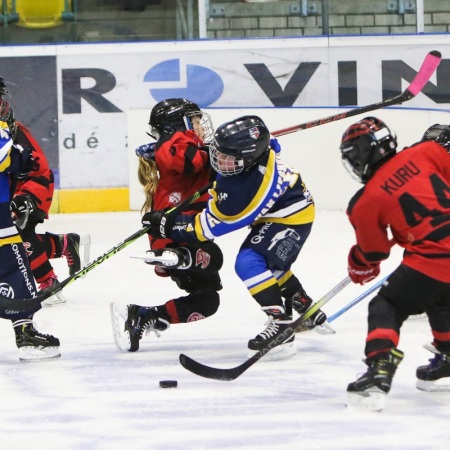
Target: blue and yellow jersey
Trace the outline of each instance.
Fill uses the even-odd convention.
[[[13,143],[10,135],[8,131],[0,127],[0,172],[5,172],[11,164],[11,157],[10,155],[12,144]]]
[[[313,222],[315,214],[314,203],[312,197],[302,181],[299,173],[287,167],[282,162],[279,154],[270,149],[263,157],[259,163],[250,170],[231,177],[218,177],[210,193],[211,197],[205,210],[191,218],[178,216],[175,221],[172,236],[175,240],[184,241],[201,241],[210,240],[249,225],[254,225],[264,222],[275,222],[290,225],[304,224]]]
[[[9,204],[10,202],[10,186],[9,175],[7,171],[11,163],[11,150],[13,143],[9,131],[0,128],[0,247],[4,245],[22,242],[22,241],[13,222],[11,217]]]

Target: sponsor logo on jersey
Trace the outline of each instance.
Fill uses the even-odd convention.
[[[285,229],[287,230],[283,230],[274,235],[272,239],[271,238],[271,243],[269,247],[268,246],[268,250],[270,250],[280,241],[285,239],[289,237],[291,237],[298,241],[300,241],[301,238],[299,234],[294,230],[290,228]]]
[[[269,222],[265,224],[264,224],[260,230],[259,230],[258,234],[252,237],[251,239],[251,243],[255,244],[259,244],[264,238],[266,231],[271,227],[272,223],[273,222]]]
[[[197,312],[194,312],[188,317],[187,322],[190,322],[197,321],[205,319],[205,316]]]
[[[169,203],[172,204],[176,205],[177,204],[181,201],[181,193],[179,192],[171,192],[173,193],[169,194]]]
[[[0,295],[5,297],[14,298],[14,291],[12,287],[7,283],[0,283]]]
[[[30,273],[20,253],[19,247],[17,244],[13,244],[12,247],[11,247],[15,255],[18,266],[19,271],[22,273],[24,281],[29,292],[31,293],[32,297],[35,297],[36,295],[35,287],[30,279]]]
[[[27,254],[27,256],[33,255],[31,254],[33,253],[32,248],[30,242],[23,242],[23,245],[25,250]]]
[[[199,266],[202,268],[200,269],[205,269],[210,263],[211,255],[206,252],[202,249],[198,249],[196,253],[196,257],[195,266]]]
[[[217,203],[219,203],[227,199],[228,198],[228,194],[224,192],[222,192],[218,195],[217,199]]]

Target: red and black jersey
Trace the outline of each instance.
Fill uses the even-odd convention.
[[[404,149],[381,166],[363,188],[351,199],[347,213],[356,233],[357,246],[355,252],[356,258],[367,265],[384,260],[389,256],[391,244],[387,233],[390,227],[394,241],[405,249],[403,260],[404,264],[432,278],[449,283],[450,279],[450,154],[440,145],[433,141],[425,141]]]
[[[185,199],[191,197],[194,193],[208,184],[211,180],[211,171],[208,152],[204,148],[204,144],[197,136],[194,131],[189,130],[184,132],[177,132],[168,140],[156,145],[155,160],[159,174],[158,186],[153,196],[153,210],[160,210],[173,207]],[[185,214],[201,211],[206,205],[210,194],[206,193],[193,203],[191,211],[186,211]],[[164,248],[171,240],[160,240],[154,241],[153,248]]]
[[[23,194],[29,194],[34,198],[39,209],[43,211],[47,217],[52,201],[54,190],[54,176],[52,171],[49,166],[47,159],[42,149],[29,130],[21,122],[16,122],[17,126],[17,132],[15,142],[23,147],[32,149],[32,155],[36,162],[36,168],[23,180],[19,180],[15,188],[14,195]]]

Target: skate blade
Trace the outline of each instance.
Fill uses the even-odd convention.
[[[423,348],[429,351],[434,354],[441,354],[441,352],[431,343],[425,343],[423,346]]]
[[[53,360],[59,358],[61,355],[59,347],[45,347],[41,348],[30,346],[27,346],[19,348],[19,360],[22,362],[43,362]]]
[[[86,267],[90,261],[91,236],[89,234],[81,236],[80,237],[80,242],[79,246],[84,248],[83,254],[82,269]],[[84,274],[84,275],[79,278],[85,278],[86,274]]]
[[[297,349],[293,342],[290,343],[282,344],[274,348],[264,355],[261,361],[267,362],[272,361],[277,361],[287,359],[293,357],[297,353]],[[258,351],[249,350],[248,357],[251,358]]]
[[[149,252],[144,255],[132,255],[131,258],[144,260],[145,263],[165,267],[171,267],[175,266],[179,264],[179,259],[177,255],[169,251],[165,252],[160,256],[156,256],[153,252]]]
[[[314,330],[316,332],[319,334],[324,335],[329,335],[336,334],[336,332],[331,326],[328,321],[325,321],[324,323],[315,327]]]
[[[413,320],[423,320],[428,318],[427,314],[426,313],[422,313],[420,314],[410,315],[408,318],[408,319]]]
[[[62,295],[62,291],[61,293],[55,294],[46,300],[41,303],[43,307],[53,307],[62,306],[66,304],[67,302],[66,298]]]
[[[128,351],[131,347],[131,343],[128,331],[121,331],[124,330],[125,321],[127,317],[127,313],[124,312],[123,307],[117,306],[113,302],[110,305],[111,325],[112,324],[113,335],[116,346],[120,351]]]
[[[446,392],[450,391],[450,377],[446,377],[433,381],[417,380],[416,385],[416,389],[427,392]]]
[[[378,412],[383,410],[385,406],[386,395],[387,394],[375,388],[377,390],[370,391],[360,392],[362,393],[347,392],[347,401],[346,406],[351,409],[353,408],[355,409],[373,411]]]

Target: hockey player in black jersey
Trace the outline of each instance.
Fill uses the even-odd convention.
[[[143,225],[151,227],[152,234],[182,242],[204,242],[250,225],[250,232],[242,244],[235,263],[236,273],[245,284],[249,292],[269,318],[266,328],[254,338],[249,340],[248,346],[251,351],[257,351],[274,336],[282,333],[292,320],[292,307],[300,314],[304,313],[312,302],[291,269],[310,233],[315,214],[313,198],[305,186],[298,172],[285,166],[280,158],[280,147],[277,141],[271,138],[270,133],[263,121],[258,116],[244,116],[224,124],[217,129],[210,150],[211,164],[218,174],[206,209],[194,216],[170,216],[159,210],[143,215]],[[297,353],[293,343],[295,335],[288,335],[283,344],[271,350],[265,358],[280,359],[289,357]],[[327,320],[325,314],[319,310],[308,322],[307,327],[311,329]]]

